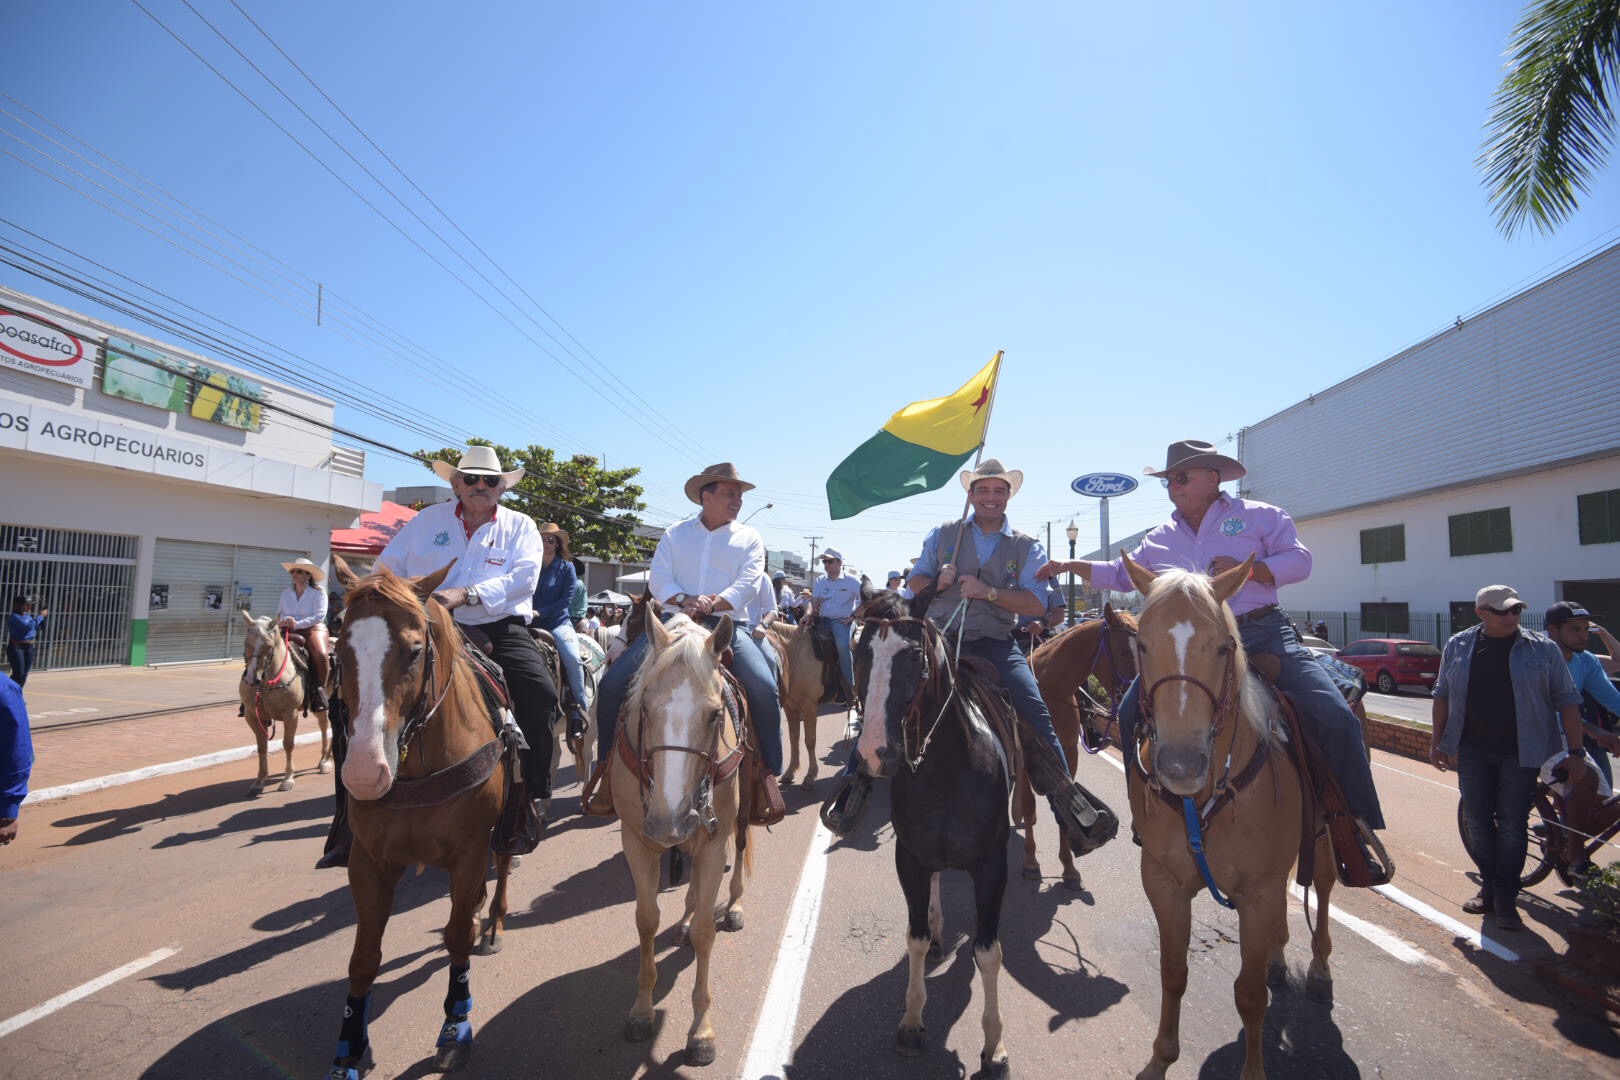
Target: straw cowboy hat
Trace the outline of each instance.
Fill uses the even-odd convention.
[[[1019,470],[1006,470],[997,458],[986,459],[976,470],[963,471],[960,475],[961,482],[965,490],[971,492],[973,484],[982,479],[1001,479],[1010,485],[1009,497],[1016,495],[1023,481],[1023,473]]]
[[[286,571],[300,570],[309,573],[313,582],[321,582],[324,578],[324,572],[321,567],[315,564],[307,558],[299,557],[293,561],[281,564]]]
[[[1165,469],[1156,472],[1151,466],[1144,467],[1144,474],[1164,479],[1174,472],[1187,469],[1213,469],[1219,472],[1221,481],[1234,480],[1246,476],[1246,468],[1237,460],[1217,452],[1212,444],[1194,440],[1184,440],[1170,444],[1167,450]]]
[[[730,482],[738,484],[743,492],[754,489],[756,485],[743,481],[732,463],[722,462],[708,467],[686,481],[684,488],[686,496],[691,502],[701,505],[700,491],[702,487],[714,482]]]
[[[522,468],[504,472],[493,447],[481,445],[475,445],[470,447],[453,468],[447,461],[437,460],[430,462],[431,469],[442,479],[449,483],[458,472],[473,475],[501,475],[506,488],[513,488],[526,473]]]
[[[548,534],[556,534],[559,538],[559,553],[566,559],[572,559],[570,547],[571,539],[570,534],[556,522],[548,522],[539,526],[538,530],[543,540],[544,536]]]

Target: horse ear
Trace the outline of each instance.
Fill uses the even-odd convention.
[[[255,620],[249,612],[245,610],[240,610],[240,614],[248,626],[256,628],[257,624]]]
[[[1128,554],[1122,553],[1121,558],[1128,575],[1136,589],[1145,596],[1149,591],[1157,576],[1154,572],[1140,565],[1130,558]]]
[[[671,637],[660,616],[658,605],[650,603],[647,607],[644,630],[648,637],[654,650],[660,650],[668,646]]]
[[[457,561],[453,560],[438,571],[413,580],[412,586],[417,595],[424,600],[439,588]]]
[[[1105,601],[1103,609],[1103,617],[1107,625],[1111,627],[1118,627],[1118,617],[1110,601]]]
[[[1250,578],[1255,558],[1252,554],[1242,564],[1220,574],[1213,580],[1213,589],[1217,600],[1223,602],[1233,596]]]
[[[709,648],[718,657],[730,646],[734,632],[734,624],[729,614],[722,614],[718,623],[711,632],[708,641]]]
[[[351,588],[360,580],[342,557],[334,553],[332,557],[333,561],[334,573],[338,581],[346,590]]]

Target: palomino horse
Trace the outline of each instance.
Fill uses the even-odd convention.
[[[1120,612],[1105,604],[1104,618],[1083,623],[1038,646],[1030,656],[1030,666],[1049,711],[1073,777],[1081,754],[1081,731],[1087,715],[1106,732],[1109,718],[1088,691],[1087,682],[1095,676],[1115,706],[1136,675],[1135,657],[1130,643],[1136,632],[1135,618],[1127,612]],[[1018,771],[1014,821],[1024,828],[1024,860],[1021,874],[1028,879],[1039,879],[1041,872],[1037,856],[1034,826],[1039,805],[1025,771]],[[1059,845],[1063,884],[1070,889],[1081,889],[1081,876],[1068,843]],[[1099,749],[1095,735],[1087,741],[1092,753]]]
[[[799,771],[801,731],[807,765],[803,780],[804,787],[813,786],[819,775],[819,760],[816,749],[817,718],[824,695],[824,663],[815,655],[811,627],[792,625],[780,621],[770,624],[768,632],[781,660],[781,702],[787,718],[790,759],[783,776],[783,784],[791,784]]]
[[[305,672],[295,664],[285,636],[274,626],[276,620],[269,615],[255,619],[244,610],[242,616],[247,625],[244,637],[244,671],[239,687],[244,715],[256,741],[259,774],[247,793],[250,798],[258,795],[271,784],[268,769],[268,745],[276,723],[282,724],[285,767],[278,791],[291,791],[294,787],[293,755],[299,717],[304,708]],[[317,711],[316,716],[322,738],[319,772],[327,775],[333,769],[331,738],[327,714]]]
[[[644,620],[652,647],[629,688],[607,775],[615,809],[621,820],[621,843],[637,892],[636,919],[641,954],[637,994],[626,1024],[626,1038],[636,1042],[652,1037],[654,1021],[652,991],[657,977],[653,944],[659,924],[660,857],[667,848],[681,847],[692,867],[680,937],[688,937],[697,957],[686,1053],[688,1065],[712,1064],[716,1053],[709,984],[710,955],[717,930],[713,913],[731,839],[737,850],[725,920],[728,930],[741,930],[744,875],[751,860],[740,770],[746,742],[742,691],[728,685],[721,664],[734,628],[729,616],[722,616],[711,633],[681,614],[666,625],[655,616]]]
[[[348,591],[344,628],[336,643],[339,695],[350,717],[348,747],[342,770],[354,840],[347,867],[358,921],[349,970],[349,991],[333,1077],[357,1080],[369,1044],[366,1027],[370,992],[382,958],[381,944],[399,878],[408,865],[427,864],[448,871],[452,908],[442,936],[450,957],[449,986],[435,1064],[440,1071],[458,1068],[472,1050],[470,963],[491,853],[491,834],[505,803],[507,765],[472,663],[463,653],[463,641],[448,610],[430,598],[451,567],[419,579],[396,576],[383,567],[358,580],[341,559],[334,557],[337,577]],[[510,858],[498,855],[496,888],[482,952],[498,951],[505,913]]]
[[[1239,915],[1241,966],[1234,988],[1246,1042],[1245,1079],[1264,1077],[1263,1036],[1269,981],[1279,985],[1287,975],[1282,952],[1287,939],[1288,873],[1301,849],[1303,796],[1300,775],[1289,755],[1277,699],[1249,669],[1236,622],[1225,602],[1248,580],[1253,558],[1213,579],[1179,570],[1156,575],[1126,558],[1125,565],[1133,583],[1146,597],[1139,619],[1138,654],[1142,688],[1137,746],[1125,747],[1133,818],[1143,846],[1141,874],[1160,932],[1161,1014],[1150,1061],[1137,1076],[1159,1080],[1179,1055],[1180,1002],[1187,986],[1192,897],[1207,885],[1226,893]],[[1331,1001],[1328,901],[1337,870],[1325,835],[1316,841],[1314,883],[1318,899],[1306,993],[1315,1000]],[[1201,873],[1199,848],[1208,867]]]
[[[944,637],[924,613],[931,590],[910,605],[895,593],[881,593],[861,608],[862,633],[855,650],[857,688],[865,705],[865,720],[857,745],[862,770],[872,777],[890,776],[897,871],[908,909],[909,985],[896,1043],[899,1053],[915,1056],[924,1048],[925,961],[942,952],[942,915],[939,902],[939,874],[946,869],[967,870],[974,883],[976,918],[974,957],[984,990],[982,1077],[1003,1078],[1010,1074],[1002,1037],[997,987],[1002,955],[998,926],[1007,879],[1008,799],[1011,785],[1010,748],[1001,744],[978,707],[962,695]]]

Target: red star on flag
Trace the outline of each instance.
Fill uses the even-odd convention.
[[[972,403],[975,414],[987,403],[989,396],[989,383],[986,383],[977,399]]]

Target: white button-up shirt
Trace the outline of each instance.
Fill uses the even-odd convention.
[[[733,521],[712,531],[704,526],[700,516],[687,519],[668,529],[656,549],[649,572],[649,590],[652,597],[664,603],[675,594],[714,595],[727,601],[732,608],[734,620],[744,618],[743,612],[757,594],[765,572],[765,547],[761,535],[750,527]]]
[[[755,597],[747,606],[744,616],[756,627],[761,626],[765,616],[777,610],[777,595],[771,581],[762,575]]]
[[[477,594],[482,604],[457,608],[453,614],[458,622],[478,626],[515,615],[529,622],[533,615],[533,595],[537,587],[544,547],[533,519],[508,507],[497,507],[495,516],[468,537],[455,500],[426,507],[400,529],[376,561],[396,574],[415,577],[433,573],[455,559],[456,563],[440,588],[463,587]]]
[[[324,588],[318,584],[312,583],[306,586],[300,598],[295,588],[290,586],[281,593],[278,610],[278,619],[289,617],[294,619],[294,630],[304,630],[325,621],[328,609],[328,599]]]

